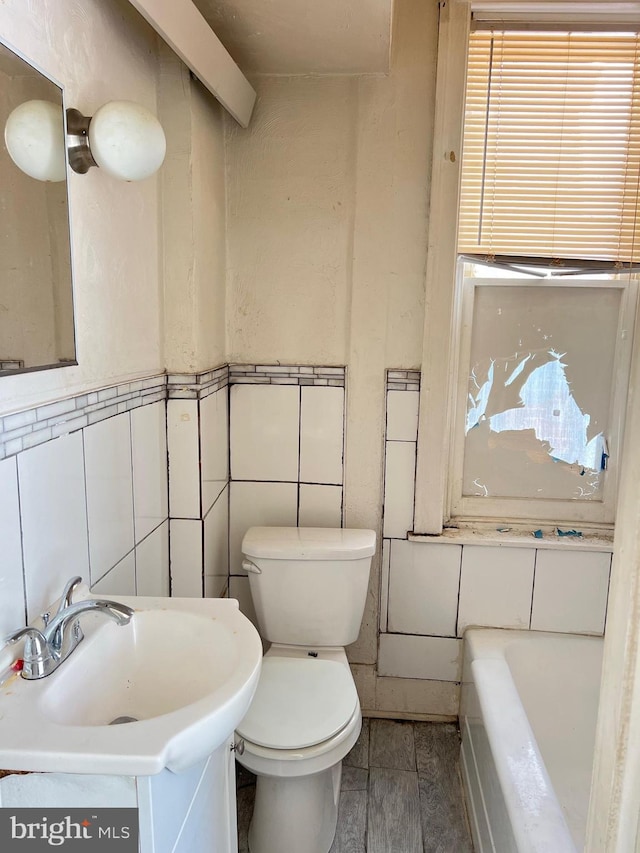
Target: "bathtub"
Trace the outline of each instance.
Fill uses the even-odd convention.
[[[524,631],[473,628],[466,631],[460,719],[462,737],[461,768],[476,853],[575,853],[584,849],[599,692],[603,642],[602,638]]]

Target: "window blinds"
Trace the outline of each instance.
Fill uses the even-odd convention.
[[[638,210],[640,171],[640,38],[635,33],[477,31],[470,34],[458,247],[460,253],[497,256],[610,261],[619,265],[640,261],[640,232]]]

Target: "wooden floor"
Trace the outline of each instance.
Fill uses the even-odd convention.
[[[472,853],[473,849],[465,816],[459,772],[459,739],[456,726],[450,724],[398,722],[383,720],[364,720],[361,737],[344,760],[337,831],[331,853]],[[239,853],[248,853],[247,833],[253,807],[255,778],[238,765],[238,815]]]

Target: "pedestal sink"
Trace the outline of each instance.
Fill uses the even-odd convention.
[[[176,599],[115,596],[116,600],[131,606],[136,612],[128,625],[120,626],[90,614],[81,618],[85,639],[55,673],[38,681],[26,681],[16,674],[0,688],[0,768],[12,770],[145,776],[159,773],[165,768],[178,773],[213,753],[232,733],[247,710],[258,682],[262,653],[260,637],[249,621],[241,614],[236,601],[225,599]]]

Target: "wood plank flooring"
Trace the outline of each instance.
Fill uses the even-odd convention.
[[[454,724],[398,722],[386,720],[364,720],[359,740],[344,760],[336,836],[330,853],[473,853],[463,802],[459,771],[459,735]],[[253,775],[237,765],[239,853],[248,853],[247,832],[252,813],[255,781]]]

